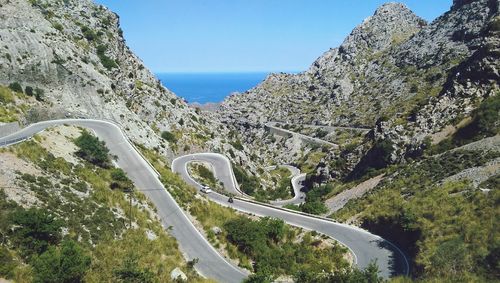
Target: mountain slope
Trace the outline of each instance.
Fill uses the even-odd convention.
[[[63,117],[67,116],[111,119],[120,123],[134,141],[144,144],[151,148],[155,147],[172,156],[173,151],[183,151],[175,143],[162,141],[160,133],[166,130],[174,134],[179,143],[202,147],[202,141],[193,137],[192,133],[204,133],[205,121],[191,108],[187,104],[161,85],[158,80],[130,50],[125,43],[119,24],[119,17],[103,6],[95,4],[91,0],[77,1],[12,0],[3,2],[0,8],[0,39],[2,46],[0,53],[0,83],[6,86],[17,81],[25,90],[26,86],[43,90],[44,107],[33,108],[26,117],[29,121]]]
[[[386,142],[391,147],[387,162],[397,162],[420,151],[426,136],[438,133],[450,124],[455,125],[470,114],[484,98],[496,94],[498,87],[498,20],[498,0],[479,0],[475,1],[455,1],[451,10],[428,25],[401,4],[389,3],[384,5],[355,29],[338,48],[331,49],[317,59],[307,71],[299,74],[273,74],[255,88],[240,95],[234,95],[225,100],[218,111],[219,119],[231,129],[246,133],[242,138],[248,145],[248,151],[261,147],[261,140],[273,145],[272,139],[267,138],[264,123],[271,121],[280,121],[293,125],[315,124],[339,126],[368,127],[374,129],[363,141],[353,145],[350,138],[341,145],[341,152],[329,152],[323,163],[335,162],[342,158],[343,167],[327,166],[329,178],[349,173],[360,159],[376,143]],[[284,159],[295,163],[307,149],[293,151]],[[271,160],[278,153],[268,152],[266,157]]]
[[[439,93],[448,73],[454,67],[477,51],[485,37],[484,29],[497,11],[495,1],[482,0],[463,6],[455,6],[452,10],[428,25],[401,4],[391,3],[383,5],[374,14],[353,30],[339,48],[331,49],[315,61],[308,71],[297,75],[279,74],[270,75],[262,84],[242,95],[232,96],[223,103],[220,112],[223,117],[233,117],[251,122],[261,122],[275,120],[294,123],[316,123],[328,125],[364,125],[373,126],[382,113],[387,116],[406,118],[404,110],[408,111],[420,100],[429,96],[435,96]],[[418,89],[419,84],[424,82],[429,86],[424,89]],[[403,106],[409,109],[402,109],[398,106]]]

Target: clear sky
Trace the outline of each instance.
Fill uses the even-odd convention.
[[[373,14],[376,8],[387,1],[377,0],[142,0],[95,0],[120,15],[121,23],[127,43],[153,72],[228,72],[251,71],[301,71],[307,69],[314,60],[330,48],[338,46],[356,25],[361,23],[363,19]],[[402,0],[406,5],[418,15],[430,22],[449,9],[453,0]]]

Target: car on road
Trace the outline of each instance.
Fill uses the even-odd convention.
[[[201,189],[202,192],[207,194],[212,192],[212,190],[209,186],[205,185],[203,185],[202,184]]]

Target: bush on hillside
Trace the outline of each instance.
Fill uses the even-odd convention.
[[[144,283],[155,282],[154,278],[155,274],[151,272],[148,268],[143,268],[139,267],[138,261],[136,257],[129,254],[124,260],[121,267],[117,268],[114,272],[114,276],[118,282],[139,282]]]
[[[25,94],[29,96],[33,96],[34,94],[34,89],[30,86],[26,86],[25,89]]]
[[[258,178],[254,176],[249,176],[241,167],[234,164],[232,165],[233,169],[235,176],[235,177],[243,192],[244,192],[249,195],[254,195],[258,188],[260,188],[260,184]]]
[[[81,26],[81,30],[83,34],[83,35],[88,41],[92,41],[96,39],[97,38],[97,34],[92,30],[89,28],[85,26],[83,26],[82,28]]]
[[[10,252],[7,248],[0,246],[0,277],[3,277],[9,279],[13,277],[14,275],[14,270],[16,267],[16,263]]]
[[[81,282],[91,263],[91,259],[76,242],[69,240],[63,242],[60,248],[52,247],[35,259],[33,263],[33,282],[60,282],[64,283],[77,282]]]
[[[35,97],[37,101],[43,101],[44,99],[44,90],[39,88],[36,88],[35,91]]]
[[[91,163],[100,167],[105,168],[109,168],[110,164],[109,151],[106,147],[104,142],[93,136],[86,131],[83,131],[80,137],[77,138],[74,143],[80,148],[76,153],[78,156]]]
[[[131,191],[134,187],[133,183],[128,177],[124,171],[120,168],[113,168],[111,171],[111,177],[113,181],[112,181],[110,185],[111,189],[120,189],[123,191]]]
[[[165,140],[170,143],[176,143],[177,141],[177,140],[176,136],[172,133],[168,131],[164,131],[161,133],[161,137]]]
[[[97,45],[97,56],[98,56],[100,60],[102,65],[107,69],[110,70],[117,67],[117,63],[112,59],[105,54],[107,47],[103,45],[99,45],[98,47]]]
[[[500,133],[500,95],[498,94],[485,99],[473,113],[471,122],[457,131],[453,136],[442,141],[438,144],[431,147],[431,154],[441,153],[447,150],[467,144],[484,138],[493,136]]]
[[[14,83],[9,84],[9,88],[13,91],[20,93],[23,93],[23,90],[21,85],[17,82],[12,82]]]
[[[10,220],[12,232],[12,239],[14,244],[19,247],[23,256],[29,258],[33,255],[41,254],[47,250],[50,244],[51,245],[57,244],[61,238],[60,231],[62,223],[57,219],[45,210],[32,208],[28,210],[18,209],[12,214]]]

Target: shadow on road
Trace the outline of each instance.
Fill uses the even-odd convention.
[[[388,268],[390,271],[390,275],[391,277],[403,275],[408,275],[410,267],[408,262],[406,259],[406,255],[403,254],[403,252],[390,242],[386,240],[381,239],[375,241],[378,247],[391,251],[390,259],[388,263]]]

